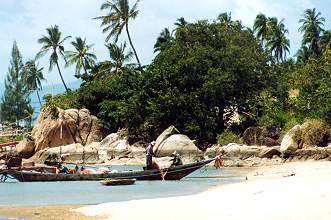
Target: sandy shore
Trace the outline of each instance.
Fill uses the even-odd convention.
[[[88,217],[80,213],[72,211],[82,206],[63,206],[57,205],[59,206],[0,206],[0,218],[5,217],[11,219],[18,219],[41,220],[59,220],[57,219],[64,220],[71,219],[84,220],[93,219],[97,220],[102,219],[106,219],[102,216],[92,217]]]
[[[83,214],[88,217],[94,217],[99,216],[103,218],[114,220],[119,219],[133,219],[137,220],[144,219],[156,219],[160,220],[179,219],[201,220],[202,219],[259,219],[263,220],[268,219],[320,219],[331,219],[331,210],[329,206],[331,203],[331,162],[297,162],[295,163],[288,163],[277,166],[256,168],[258,169],[247,176],[248,180],[240,183],[215,187],[206,192],[195,195],[178,197],[130,201],[122,202],[108,203],[74,209],[79,213]]]

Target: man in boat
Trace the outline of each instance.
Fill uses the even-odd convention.
[[[146,150],[146,170],[148,170],[153,169],[152,163],[153,165],[153,156],[155,156],[153,149],[154,145],[155,145],[155,141],[152,141],[148,146]]]
[[[171,166],[176,166],[183,165],[183,163],[180,155],[175,151],[174,151],[171,156],[173,158],[171,159],[172,163]]]

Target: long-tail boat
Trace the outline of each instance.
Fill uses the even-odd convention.
[[[148,180],[179,180],[197,170],[219,158],[216,158],[205,160],[199,162],[176,166],[168,167],[170,168],[135,171],[129,171],[109,173],[89,174],[70,174],[58,173],[60,174],[38,172],[20,171],[10,171],[6,174],[11,176],[17,180],[21,182],[37,182],[60,181],[94,181],[108,179],[125,179]]]

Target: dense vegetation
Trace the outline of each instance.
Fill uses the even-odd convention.
[[[298,123],[302,123],[308,118],[323,121],[326,126],[331,125],[331,33],[323,29],[325,20],[316,9],[307,9],[299,23],[303,35],[302,46],[295,59],[286,57],[290,48],[290,43],[287,37],[288,32],[282,20],[262,14],[257,15],[253,28],[243,26],[240,21],[232,20],[230,13],[222,13],[213,21],[202,20],[192,23],[187,22],[183,17],[176,21],[174,30],[164,28],[157,39],[154,47],[155,57],[151,64],[142,67],[129,31],[129,21],[139,15],[137,3],[130,7],[128,0],[112,0],[104,3],[100,9],[107,10],[107,15],[95,18],[101,20],[102,31],[107,33],[106,46],[109,51],[109,60],[96,62],[96,56],[90,52],[92,45],[88,45],[85,39],[79,38],[71,42],[74,51],[65,51],[63,43],[68,37],[62,38],[58,26],[53,26],[47,29],[48,34],[38,41],[43,45],[38,57],[50,51],[50,68],[56,66],[62,80],[62,75],[58,62],[59,55],[68,60],[68,65],[76,65],[76,76],[84,81],[80,89],[53,97],[46,97],[46,107],[76,108],[85,107],[98,117],[109,132],[114,132],[122,128],[126,129],[131,140],[151,141],[170,125],[174,125],[182,132],[197,140],[201,148],[220,140],[239,140],[236,135],[241,135],[248,126],[275,126],[287,129]],[[132,52],[126,48],[126,44],[117,44],[118,36],[125,30]],[[238,120],[232,121],[234,113],[239,115]],[[133,55],[137,63],[130,63]]]

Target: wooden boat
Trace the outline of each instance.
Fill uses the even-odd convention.
[[[127,171],[115,173],[86,174],[67,174],[59,173],[61,174],[47,173],[38,172],[16,171],[11,171],[7,174],[21,182],[37,182],[60,181],[95,181],[107,179],[125,179],[148,180],[179,180],[193,172],[208,164],[217,158],[214,158],[194,163],[167,168],[160,170],[155,169],[151,170],[133,171]]]
[[[99,182],[101,183],[101,184],[105,186],[109,186],[124,185],[131,185],[135,183],[136,179],[106,179]]]

